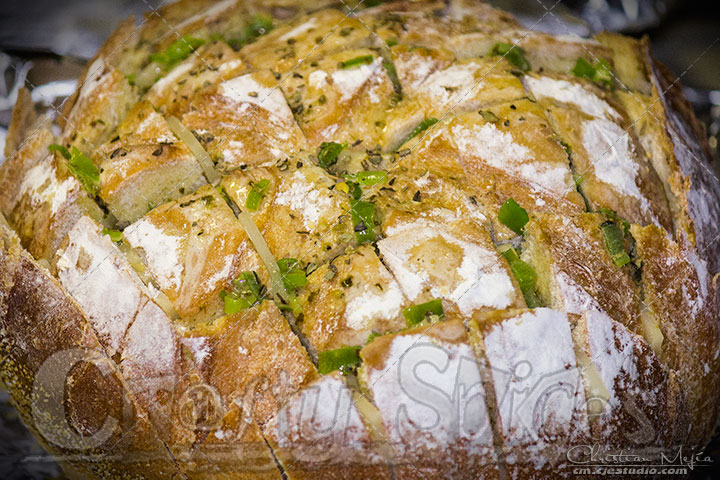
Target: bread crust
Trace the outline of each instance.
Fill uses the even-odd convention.
[[[143,411],[125,385],[125,381],[98,341],[83,312],[56,281],[23,250],[16,235],[5,224],[0,226],[3,244],[0,261],[2,283],[3,313],[0,326],[3,332],[2,351],[3,360],[1,373],[12,401],[24,422],[43,443],[45,448],[88,478],[119,478],[127,475],[145,478],[161,478],[178,473],[178,468]],[[52,381],[59,373],[66,381],[68,399],[57,398],[57,386],[53,387]],[[101,432],[102,437],[94,444],[75,432],[85,435]],[[64,418],[56,415],[65,412]]]
[[[720,196],[720,181],[716,172],[713,168],[705,133],[680,89],[678,81],[670,71],[650,56],[648,45],[646,43],[646,62],[651,73],[654,95],[661,100],[664,110],[667,132],[672,142],[674,156],[685,180],[684,194],[689,198],[688,211],[693,223],[695,236],[694,242],[702,258],[708,262],[711,271],[716,273],[720,271],[720,245],[717,240],[716,220],[720,214],[720,204],[716,201]]]
[[[8,129],[5,141],[4,154],[5,159],[11,157],[22,145],[24,140],[32,134],[31,130],[38,118],[30,92],[27,88],[24,87],[19,89],[16,103],[13,109],[10,125],[12,127]]]

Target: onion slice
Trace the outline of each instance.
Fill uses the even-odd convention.
[[[296,303],[292,295],[285,289],[282,275],[278,265],[265,240],[249,213],[243,210],[224,192],[222,188],[218,187],[221,194],[233,211],[261,259],[269,274],[270,280],[269,290],[275,299],[286,303],[294,307]],[[192,133],[175,116],[170,116],[167,120],[171,130],[181,141],[185,143],[195,156],[202,169],[208,182],[217,187],[221,178],[220,174],[216,171],[208,153]]]
[[[210,156],[189,129],[182,124],[175,116],[170,116],[167,120],[171,130],[191,151],[195,156],[202,169],[205,176],[209,183],[216,186],[220,180],[220,176],[216,170]]]
[[[268,288],[271,294],[277,298],[286,300],[287,294],[285,290],[281,273],[276,260],[263,237],[249,213],[238,208],[236,213],[238,219],[256,250],[267,270],[269,274],[270,280]]]

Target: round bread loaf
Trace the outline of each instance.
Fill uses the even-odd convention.
[[[121,25],[86,68],[76,93],[54,115],[38,117],[27,90],[20,93],[0,174],[0,345],[2,379],[25,423],[72,478],[276,478],[550,478],[575,476],[601,453],[630,452],[653,459],[664,453],[699,451],[709,440],[718,421],[719,367],[720,182],[712,166],[704,133],[672,76],[649,55],[648,42],[607,33],[588,39],[532,31],[501,11],[471,0],[370,3],[183,0]]]

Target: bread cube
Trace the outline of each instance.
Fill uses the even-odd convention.
[[[360,351],[364,362],[358,375],[361,383],[371,396],[378,409],[396,458],[398,477],[406,478],[499,478],[492,428],[486,402],[486,395],[476,358],[461,320],[455,319],[378,337]]]
[[[362,245],[354,252],[336,257],[328,264],[323,265],[309,275],[307,284],[300,299],[303,306],[303,317],[301,327],[303,334],[318,351],[334,349],[349,345],[363,345],[373,332],[382,334],[402,329],[407,325],[401,313],[402,308],[407,305],[407,301],[399,285],[377,256],[372,248]]]
[[[526,306],[514,277],[494,246],[488,233],[474,222],[461,219],[445,219],[395,212],[383,222],[384,238],[377,242],[380,256],[394,276],[409,302],[419,304],[438,298],[444,299],[447,308],[455,310],[466,316],[480,310],[512,308]]]
[[[580,370],[577,365],[568,317],[565,313],[543,308],[533,310],[501,311],[477,314],[470,325],[472,342],[479,354],[487,360],[493,392],[488,402],[495,414],[508,476],[512,478],[563,478],[571,474],[572,470],[567,454],[571,446],[589,444],[590,433],[587,415],[585,393]]]
[[[372,46],[374,41],[370,31],[357,19],[346,16],[343,12],[336,9],[324,9],[310,16],[303,16],[286,25],[282,25],[250,44],[244,46],[240,51],[241,56],[247,59],[249,64],[258,69],[269,69],[285,75],[304,63],[325,55],[348,49]],[[311,6],[317,9],[317,3]]]
[[[632,277],[629,267],[622,268],[615,265],[605,245],[600,225],[606,220],[599,215],[587,214],[574,219],[546,214],[527,224],[522,256],[534,267],[539,276],[538,292],[546,306],[578,315],[590,310],[603,312],[635,332],[641,322],[640,292]]]
[[[376,51],[366,48],[345,50],[319,58],[312,62],[303,62],[281,86],[299,124],[306,136],[311,149],[317,149],[323,142],[354,143],[361,140],[368,149],[381,143],[386,122],[387,110],[391,107],[395,94],[393,83],[386,70],[383,59]],[[359,64],[351,63],[360,60]]]
[[[0,166],[0,177],[8,183],[9,187],[0,197],[0,210],[16,231],[23,245],[35,258],[49,261],[66,234],[82,216],[88,215],[100,222],[103,217],[103,213],[82,185],[69,173],[62,157],[49,152],[48,147],[54,140],[49,131],[43,129],[33,134],[15,154]]]
[[[266,223],[263,228],[263,235],[270,249],[277,258],[295,258],[304,263],[323,263],[344,252],[347,247],[355,245],[355,237],[349,202],[350,196],[335,188],[335,180],[322,168],[305,164],[301,162],[284,171],[273,199],[266,197],[265,202],[272,202]]]
[[[660,339],[653,344],[660,360],[677,374],[684,393],[691,424],[687,444],[696,445],[704,444],[709,440],[719,414],[717,405],[708,399],[713,398],[720,389],[720,377],[717,373],[720,368],[720,328],[713,313],[720,298],[717,283],[710,276],[707,262],[698,257],[697,253],[682,240],[676,244],[661,228],[653,226],[641,227],[633,224],[631,232],[636,242],[637,253],[643,264],[641,279],[643,294],[643,315],[645,319],[643,326]]]
[[[98,57],[87,69],[87,74],[80,84],[76,100],[69,109],[63,111],[64,129],[61,142],[65,147],[75,146],[86,155],[90,156],[94,150],[112,138],[113,133],[133,105],[137,102],[139,95],[124,76],[102,57]]]
[[[199,91],[190,101],[189,111],[182,116],[182,123],[197,134],[213,160],[222,171],[251,166],[271,166],[307,148],[305,136],[297,124],[276,79],[270,71],[262,70],[239,76]]]
[[[579,318],[573,330],[578,366],[581,370],[585,386],[588,414],[594,442],[611,451],[646,448],[649,452],[662,447],[671,448],[682,443],[686,436],[689,424],[685,401],[677,375],[662,364],[649,345],[643,338],[602,313],[587,311]]]
[[[221,195],[212,186],[205,186],[192,195],[161,205],[125,229],[123,233],[129,245],[138,250],[157,287],[168,297],[178,315],[184,320],[207,321],[222,315],[223,303],[219,292],[232,289],[231,282],[245,271],[256,271],[263,283],[267,275],[246,233]]]
[[[333,373],[319,378],[293,396],[263,428],[264,435],[274,451],[280,464],[290,479],[295,480],[320,478],[383,479],[392,478],[389,466],[389,459],[384,453],[381,433],[371,417],[377,415],[372,406],[347,386],[339,373]]]
[[[207,182],[198,161],[186,145],[175,137],[163,116],[154,110],[151,104],[146,101],[142,101],[135,105],[118,129],[118,137],[98,148],[93,158],[100,168],[100,196],[121,225],[127,225],[135,221],[155,206],[193,192]]]
[[[0,348],[3,361],[0,365],[0,374],[21,417],[47,450],[58,456],[66,467],[85,477],[109,478],[124,475],[165,477],[177,474],[179,470],[151,422],[144,407],[127,387],[114,362],[106,353],[84,313],[58,282],[21,247],[18,239],[2,220],[0,224],[0,279],[0,295],[7,307],[0,313],[0,327],[5,336]]]
[[[527,76],[524,81],[528,91],[550,110],[551,119],[561,139],[568,145],[575,175],[581,175],[580,188],[593,211],[607,207],[632,222],[644,224],[653,223],[672,230],[672,221],[661,181],[628,127],[629,123],[620,111],[601,98],[599,90],[586,83],[545,76],[533,77]]]
[[[181,116],[188,111],[190,99],[201,89],[211,84],[216,84],[243,74],[247,72],[247,66],[237,53],[224,42],[220,41],[201,46],[193,54],[170,70],[165,76],[153,84],[143,98],[164,114],[169,115]]]

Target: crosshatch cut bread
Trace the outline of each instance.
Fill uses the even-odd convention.
[[[72,478],[306,479],[375,478],[566,478],[594,452],[640,452],[648,458],[702,450],[717,427],[720,392],[720,243],[720,186],[702,130],[673,76],[650,56],[648,42],[605,33],[587,39],[529,31],[505,13],[471,0],[350,4],[295,0],[266,2],[183,0],[120,26],[87,67],[76,92],[55,116],[38,116],[27,92],[20,93],[0,180],[0,375],[25,424]]]

